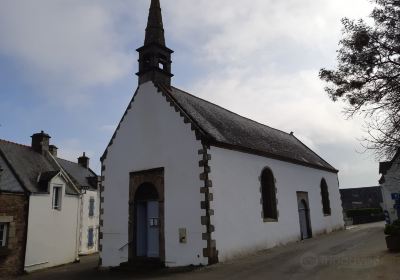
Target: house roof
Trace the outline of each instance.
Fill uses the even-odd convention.
[[[19,182],[24,187],[26,191],[33,193],[43,193],[48,192],[47,188],[48,182],[62,171],[59,165],[51,158],[34,151],[31,147],[3,140],[0,139],[0,154],[6,162]],[[66,184],[66,194],[76,195],[78,194],[77,190],[70,184]]]
[[[383,175],[386,175],[387,171],[391,168],[393,164],[397,159],[400,155],[400,147],[394,156],[391,161],[381,162],[380,161],[379,168],[379,173]]]
[[[380,177],[379,183],[381,184],[385,183],[385,176],[387,173],[391,168],[393,164],[398,158],[400,155],[400,148],[399,148],[394,156],[391,161],[381,162],[379,164],[379,174],[382,174],[381,179]]]
[[[91,169],[85,168],[78,164],[70,161],[58,158],[56,160],[75,182],[76,183],[82,188],[97,189],[97,175]]]
[[[158,84],[156,85],[159,89],[173,104],[193,125],[201,139],[212,145],[235,150],[243,151],[307,166],[332,172],[338,172],[333,166],[328,163],[309,148],[293,135],[270,127],[241,116],[212,103],[192,95],[177,88]]]

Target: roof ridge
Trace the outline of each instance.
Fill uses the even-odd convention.
[[[288,133],[284,131],[270,126],[254,120],[248,117],[243,116],[237,113],[227,109],[219,105],[207,100],[194,95],[186,91],[173,86],[171,86],[171,87],[195,98],[208,103],[230,113],[247,120],[249,121],[277,131],[287,135],[290,136],[290,133]]]
[[[20,146],[27,148],[31,148],[30,146],[18,143],[3,139],[0,139],[0,142],[4,142],[6,143],[15,145]]]
[[[57,159],[63,160],[71,163],[78,164],[80,164],[71,160],[69,160],[62,158],[58,157],[54,157]]]
[[[73,162],[73,161],[57,157],[55,157],[56,160],[59,159],[67,162],[70,163],[74,164],[84,169],[87,169],[85,168],[78,163],[77,162]],[[91,168],[87,168],[88,171],[96,176],[98,176],[96,172],[94,172]],[[64,169],[63,166],[62,168]]]

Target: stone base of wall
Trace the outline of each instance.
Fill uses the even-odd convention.
[[[22,274],[24,267],[25,250],[26,240],[27,215],[28,207],[28,197],[22,194],[8,194],[0,193],[0,222],[5,222],[9,223],[8,253],[3,256],[0,256],[0,278],[7,276],[12,276]]]

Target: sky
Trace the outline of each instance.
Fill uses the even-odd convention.
[[[173,85],[242,115],[281,130],[293,133],[340,171],[339,176],[341,188],[374,186],[378,184],[378,159],[370,152],[365,152],[359,141],[366,135],[362,116],[347,120],[342,112],[345,104],[332,102],[324,91],[325,84],[317,78],[320,67],[333,68],[336,62],[336,52],[342,31],[341,19],[347,17],[352,19],[367,18],[373,6],[368,0],[161,0],[167,46],[175,51],[173,55]],[[35,0],[0,0],[0,138],[29,145],[33,133],[43,130],[52,136],[51,143],[59,147],[59,156],[74,161],[84,152],[91,158],[91,168],[99,172],[101,157],[137,86],[137,47],[142,47],[150,0]]]

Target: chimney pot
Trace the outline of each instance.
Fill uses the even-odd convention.
[[[86,155],[84,151],[82,156],[78,158],[78,164],[82,166],[83,167],[88,169],[89,167],[89,160],[90,160]]]
[[[58,152],[58,148],[54,145],[50,145],[49,148],[50,153],[55,157],[57,157]]]
[[[31,146],[33,150],[39,153],[44,154],[49,150],[50,139],[51,137],[42,130],[40,133],[33,134],[31,137],[32,138],[32,142]]]

